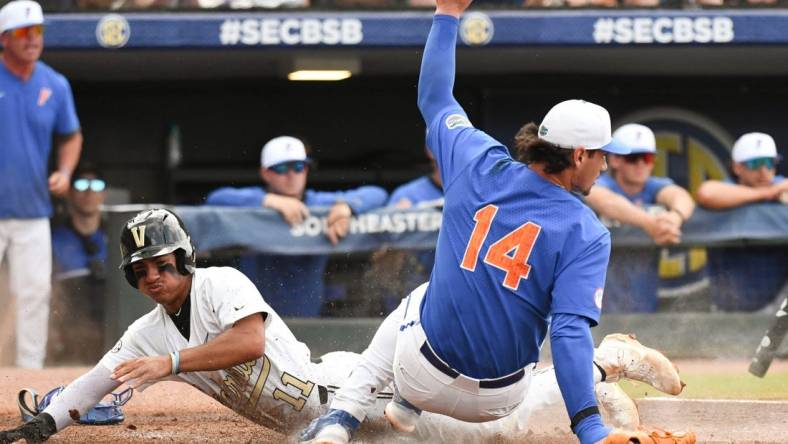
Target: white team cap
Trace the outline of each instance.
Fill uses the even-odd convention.
[[[619,144],[629,148],[631,153],[656,153],[656,140],[653,131],[649,128],[643,125],[635,123],[630,123],[620,127],[613,133],[613,137]]]
[[[757,132],[753,132],[742,135],[735,143],[732,152],[732,157],[735,162],[742,162],[757,158],[777,158],[778,156],[774,139],[768,134]]]
[[[293,161],[307,161],[306,150],[302,141],[296,138],[288,136],[280,136],[271,140],[264,145],[261,152],[261,166],[267,168],[281,163]]]
[[[539,138],[562,148],[572,149],[582,147],[591,150],[600,149],[617,154],[629,154],[629,150],[618,145],[611,137],[611,126],[609,113],[606,109],[598,105],[582,100],[568,100],[557,104],[546,114],[539,127]]]
[[[44,19],[41,6],[37,2],[30,0],[16,0],[8,3],[0,9],[0,33],[18,28],[36,25],[44,24]]]

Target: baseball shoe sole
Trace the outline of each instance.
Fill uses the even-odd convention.
[[[333,424],[324,427],[318,432],[314,439],[307,441],[301,441],[306,444],[349,444],[349,435],[347,431],[343,426],[337,424]]]
[[[640,425],[639,413],[635,403],[621,388],[617,383],[610,383],[604,382],[596,385],[595,388],[596,395],[602,409],[607,413],[610,423],[614,427],[629,430],[637,430]]]
[[[594,360],[606,373],[606,382],[616,382],[622,377],[646,383],[663,392],[673,395],[680,394],[685,384],[681,381],[677,369],[670,360],[658,351],[645,346],[636,340],[634,336],[623,334],[612,334],[605,337],[595,352]]]
[[[409,433],[413,432],[420,417],[420,415],[412,410],[394,401],[390,401],[386,406],[384,410],[384,415],[393,428],[398,431],[404,433]]]

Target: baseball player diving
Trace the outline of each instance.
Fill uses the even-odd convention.
[[[561,395],[571,419],[571,428],[582,444],[628,442],[633,433],[612,430],[603,423],[595,397],[594,384],[623,376],[645,381],[667,393],[678,394],[683,386],[667,358],[624,335],[608,336],[595,353],[590,328],[598,324],[610,250],[610,233],[574,193],[587,194],[606,165],[605,153],[628,154],[628,149],[612,143],[609,113],[602,107],[582,100],[567,100],[552,107],[538,127],[530,124],[529,139],[515,161],[505,146],[473,126],[452,94],[455,71],[455,49],[459,18],[471,0],[437,0],[437,9],[423,55],[418,91],[418,105],[428,128],[427,143],[439,166],[445,194],[445,207],[430,282],[415,290],[383,323],[348,382],[338,392],[329,411],[301,433],[302,443],[346,443],[363,418],[373,392],[393,380],[396,389],[393,400],[385,407],[385,416],[396,431],[410,432],[423,421],[422,412],[432,412],[472,423],[496,422],[518,411],[523,404]],[[554,368],[546,375],[533,372],[549,326]],[[695,442],[691,433],[678,442]]]
[[[0,432],[0,444],[5,444],[24,439],[29,443],[44,441],[73,422],[72,409],[83,416],[105,396],[125,383],[139,391],[158,381],[171,380],[188,383],[240,414],[262,425],[284,433],[294,432],[326,411],[335,388],[346,381],[362,357],[353,353],[335,352],[322,356],[318,363],[312,362],[308,347],[297,340],[278,315],[263,299],[251,281],[235,269],[226,267],[196,268],[195,249],[181,220],[171,210],[155,209],[141,212],[124,224],[121,235],[122,270],[129,283],[158,304],[153,310],[133,323],[117,343],[94,368],[71,383],[28,423],[14,429]],[[419,421],[416,436],[432,441],[478,442],[497,433],[516,432],[533,410],[561,401],[557,389],[545,396],[533,396],[533,402],[523,403],[511,420],[483,424],[466,423],[446,416],[425,413]],[[384,422],[382,412],[393,392],[386,387],[374,395],[368,413],[370,420]],[[608,355],[633,357],[631,347],[619,341],[609,341]],[[637,417],[637,412],[629,409],[626,398],[610,414]],[[549,368],[534,376],[535,381],[542,380],[547,388],[556,378]],[[656,386],[669,391],[661,379]],[[386,325],[399,322],[390,316]]]

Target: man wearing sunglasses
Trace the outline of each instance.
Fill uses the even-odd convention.
[[[717,309],[725,311],[755,311],[765,308],[770,314],[775,311],[768,308],[786,283],[787,268],[784,248],[749,245],[745,247],[715,248],[709,251],[709,272],[712,289],[712,301]],[[788,193],[788,181],[776,173],[776,166],[780,159],[774,139],[768,134],[757,132],[743,134],[735,143],[732,150],[732,169],[737,181],[726,181],[708,180],[699,187],[697,197],[699,204],[705,207],[718,210],[731,209],[754,203],[787,201]]]
[[[705,207],[713,209],[728,209],[738,207],[750,203],[775,201],[779,200],[784,193],[788,193],[788,182],[780,175],[776,175],[776,166],[780,159],[774,140],[769,134],[754,132],[742,135],[735,143],[732,152],[732,170],[737,179],[736,182],[711,180],[706,181],[699,187],[697,195],[698,202]]]
[[[689,193],[677,185],[669,178],[652,177],[656,152],[656,139],[654,133],[644,125],[632,123],[621,126],[614,132],[613,137],[622,144],[631,148],[631,155],[609,155],[608,162],[611,173],[602,175],[586,198],[586,202],[601,216],[622,223],[640,227],[659,245],[674,244],[680,241],[682,223],[692,215],[695,205]],[[653,250],[630,251],[624,252],[614,250],[610,262],[603,309],[605,313],[618,312],[652,312],[657,310],[658,266],[658,257]],[[648,206],[663,205],[668,211],[656,213],[648,211]]]
[[[276,210],[289,225],[300,225],[310,213],[309,207],[329,207],[326,235],[329,241],[335,245],[347,234],[350,226],[350,217],[386,205],[387,192],[378,186],[363,186],[354,190],[328,192],[305,189],[310,163],[304,143],[299,139],[288,136],[280,136],[265,144],[261,152],[261,165],[259,173],[265,187],[256,186],[241,188],[223,187],[210,193],[205,201],[207,205],[246,207],[264,207]],[[267,301],[283,316],[315,317],[320,315],[323,299],[323,274],[328,258],[324,256],[292,256],[249,254],[241,257],[240,268],[256,285]]]
[[[82,162],[75,173],[67,198],[67,221],[53,228],[52,235],[54,273],[51,328],[48,357],[52,362],[88,364],[100,358],[103,349],[102,338],[95,332],[100,330],[103,322],[103,301],[105,286],[105,269],[107,253],[107,236],[102,224],[101,208],[106,198],[106,183],[100,170],[93,164]],[[75,319],[81,320],[78,324],[73,323]]]
[[[30,0],[15,0],[0,8],[0,40],[3,48],[0,66],[0,144],[4,158],[0,166],[0,246],[0,262],[7,260],[11,276],[11,293],[17,301],[17,351],[16,364],[21,367],[41,368],[45,356],[51,282],[51,248],[49,218],[52,214],[50,193],[61,197],[69,190],[71,174],[79,160],[82,138],[70,86],[66,78],[39,60],[44,46],[44,19],[40,4]],[[55,171],[47,175],[53,138],[56,142],[58,154]]]

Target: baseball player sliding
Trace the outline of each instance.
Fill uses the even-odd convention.
[[[337,395],[328,413],[314,421],[300,436],[303,443],[345,443],[363,419],[370,393],[393,380],[397,391],[384,412],[394,429],[410,433],[420,422],[421,411],[432,412],[477,424],[504,419],[532,397],[561,393],[575,434],[583,444],[627,442],[632,433],[614,432],[603,424],[594,391],[595,383],[624,376],[644,380],[668,393],[678,394],[683,388],[677,374],[665,357],[625,336],[607,337],[595,354],[590,330],[599,320],[610,249],[610,235],[591,211],[573,193],[587,194],[606,165],[605,152],[628,154],[628,149],[612,143],[609,113],[602,107],[582,100],[569,100],[552,107],[538,128],[531,124],[525,148],[514,161],[505,146],[485,133],[474,128],[452,94],[455,66],[455,49],[459,18],[471,0],[437,0],[437,9],[423,55],[417,102],[428,128],[427,143],[437,161],[445,192],[444,216],[436,250],[436,259],[429,283],[414,291],[380,328],[360,364]],[[537,380],[533,370],[549,325],[556,387]],[[621,354],[609,353],[615,346]]]
[[[195,251],[187,231],[178,217],[168,210],[156,209],[141,212],[125,224],[121,234],[122,269],[129,283],[158,304],[152,311],[132,324],[118,342],[93,369],[74,381],[31,421],[15,429],[0,432],[0,444],[26,439],[29,443],[44,441],[73,422],[73,409],[83,416],[101,399],[124,383],[141,390],[162,379],[187,382],[242,415],[260,424],[284,433],[295,431],[326,410],[335,387],[347,381],[351,370],[362,361],[355,353],[337,352],[326,354],[317,364],[311,361],[309,348],[297,340],[274,310],[267,305],[251,281],[235,269],[225,267],[195,268]],[[417,428],[417,435],[431,441],[479,442],[498,433],[513,433],[522,428],[533,410],[561,401],[553,371],[548,369],[533,375],[535,394],[508,419],[484,424],[465,423],[445,416],[424,414]],[[635,356],[629,342],[612,340],[601,348],[611,361],[622,355],[639,366],[644,359],[665,359],[659,355]],[[385,387],[372,396],[368,413],[371,419],[383,422],[382,410],[393,394]],[[610,412],[626,421],[638,418],[629,398],[624,397]],[[664,385],[678,383],[678,376],[673,371],[666,380],[655,381],[656,387],[671,391]],[[385,320],[383,332],[400,322],[391,315]],[[413,294],[423,293],[423,288]]]

